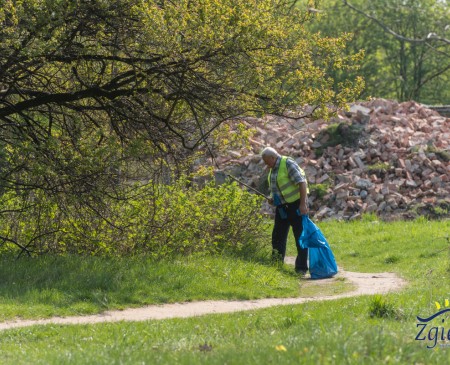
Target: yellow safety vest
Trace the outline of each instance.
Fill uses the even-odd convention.
[[[279,191],[280,191],[283,198],[287,203],[291,203],[301,198],[300,197],[299,186],[291,181],[289,177],[286,161],[288,157],[282,155],[278,170],[277,179],[277,186]],[[271,187],[271,177],[272,169],[270,169],[268,179],[269,183],[269,187]],[[300,168],[302,175],[306,176],[303,170]]]

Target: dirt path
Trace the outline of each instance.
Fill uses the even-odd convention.
[[[258,309],[274,306],[305,303],[311,301],[320,301],[365,295],[380,294],[397,291],[407,284],[394,273],[364,273],[348,272],[342,270],[333,278],[316,281],[324,284],[332,282],[344,277],[347,282],[354,284],[356,289],[349,292],[335,295],[291,298],[273,298],[239,301],[231,301],[217,300],[157,305],[152,305],[140,308],[133,308],[122,310],[108,311],[101,314],[93,315],[69,317],[56,317],[38,320],[20,320],[8,321],[0,323],[0,330],[36,325],[53,324],[88,324],[104,322],[131,321],[158,320],[172,318],[182,318],[215,313],[225,313]],[[286,263],[293,263],[294,258],[286,257]]]

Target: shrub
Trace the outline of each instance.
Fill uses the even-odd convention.
[[[43,194],[20,196],[10,193],[1,198],[2,213],[0,223],[0,236],[3,240],[2,251],[17,250],[31,254],[53,253],[104,254],[127,254],[146,252],[156,257],[162,257],[174,254],[181,254],[229,252],[242,255],[259,249],[258,238],[263,217],[259,213],[262,198],[242,190],[233,182],[216,187],[213,182],[201,188],[197,186],[189,186],[189,181],[184,178],[170,185],[150,184],[134,187],[133,196],[123,200],[113,198],[81,205],[74,201],[50,199]]]
[[[329,185],[330,184],[309,184],[310,194],[315,196],[319,199],[321,199],[328,193]]]
[[[450,153],[444,150],[439,149],[433,146],[428,146],[427,148],[427,152],[429,153],[433,153],[437,156],[436,157],[445,162],[449,162],[450,160]]]
[[[385,172],[386,172],[390,169],[390,165],[388,163],[384,162],[378,162],[378,163],[370,165],[367,168],[368,173]]]

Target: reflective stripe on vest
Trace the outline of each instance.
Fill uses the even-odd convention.
[[[277,186],[283,198],[287,203],[291,203],[299,199],[300,199],[299,185],[293,183],[289,178],[288,170],[287,168],[286,161],[288,157],[282,155],[278,170],[277,179]],[[269,188],[271,185],[271,176],[272,170],[270,170],[268,178],[269,182]],[[301,170],[302,174],[304,175],[302,168]]]

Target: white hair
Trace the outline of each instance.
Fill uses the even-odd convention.
[[[274,148],[270,147],[265,147],[267,148],[264,148],[261,154],[262,159],[263,158],[267,156],[268,157],[279,157],[280,155]]]

